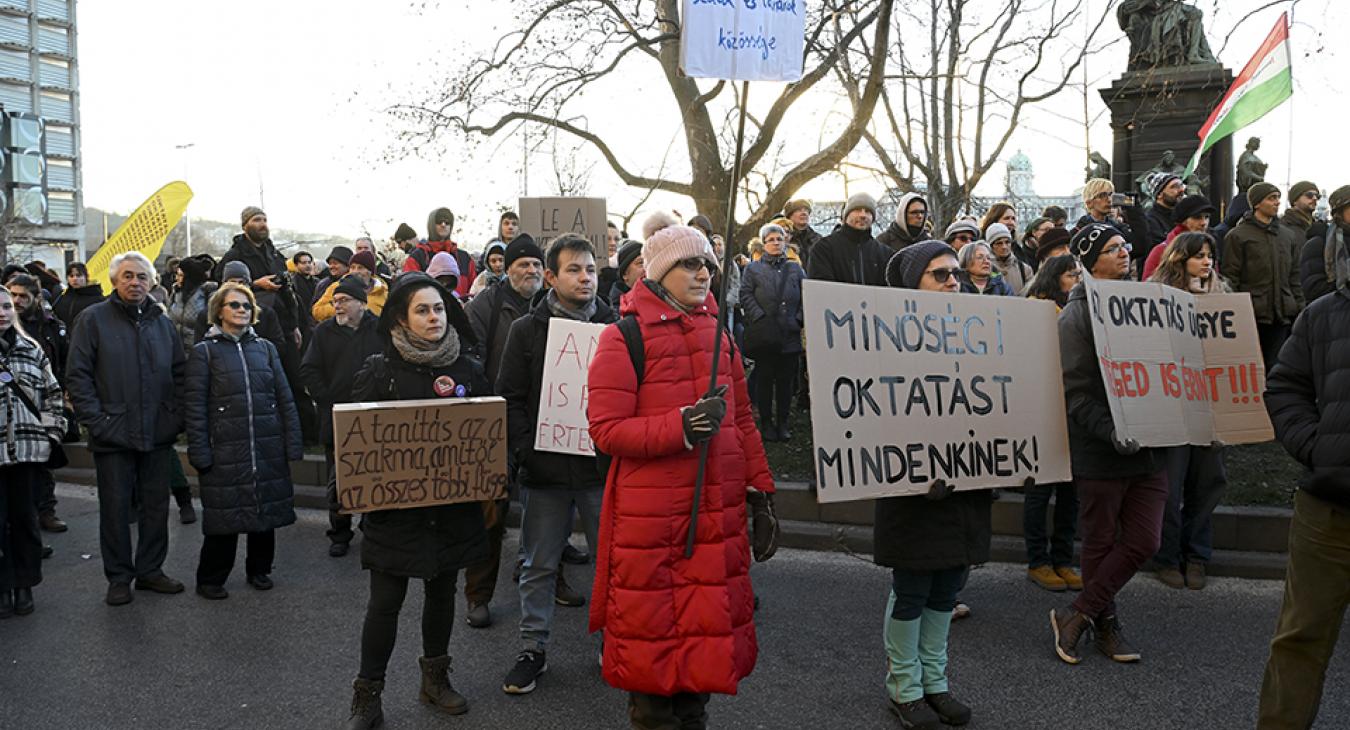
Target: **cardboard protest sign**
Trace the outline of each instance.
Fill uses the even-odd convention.
[[[333,409],[338,500],[341,512],[348,514],[497,499],[504,496],[507,483],[506,416],[505,401],[498,397],[394,401],[335,405]]]
[[[682,0],[680,69],[689,77],[735,80],[797,81],[802,77],[805,27],[805,0]]]
[[[605,259],[607,218],[606,202],[605,198],[567,197],[535,198],[521,197],[519,201],[519,213],[522,232],[529,233],[546,253],[550,241],[566,233],[575,233],[588,239],[597,253],[597,260]]]
[[[1217,440],[1231,444],[1250,443],[1272,439],[1274,434],[1259,398],[1264,388],[1264,375],[1249,295],[1195,295],[1157,283],[1086,279],[1094,338],[1116,432],[1122,438],[1132,438],[1144,446],[1208,445]]]
[[[550,320],[542,382],[543,392],[540,398],[534,449],[585,456],[594,456],[594,448],[590,439],[587,412],[589,366],[605,325],[576,321],[555,317]]]
[[[991,297],[847,285],[808,280],[803,284],[818,500],[823,503],[925,493],[938,477],[961,490],[1021,485],[1028,476],[1047,484],[1071,479],[1055,307],[1049,302],[1009,297]]]
[[[1214,425],[1220,441],[1228,444],[1260,443],[1273,440],[1275,436],[1263,398],[1266,374],[1249,293],[1197,296],[1196,301],[1204,346],[1207,381],[1210,391]]]

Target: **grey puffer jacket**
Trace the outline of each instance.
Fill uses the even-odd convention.
[[[201,343],[194,346],[187,370],[185,401],[189,461],[199,473],[204,535],[224,535],[266,531],[294,523],[295,517],[289,461],[303,459],[303,445],[297,409],[274,344],[257,336],[250,327],[237,340],[213,326]]]

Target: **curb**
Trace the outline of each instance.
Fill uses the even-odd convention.
[[[870,563],[873,550],[873,505],[870,501],[818,504],[810,484],[802,482],[779,482],[775,502],[782,529],[781,546],[805,550],[848,553]],[[1293,510],[1285,508],[1219,506],[1213,516],[1214,555],[1207,568],[1210,575],[1262,579],[1284,579],[1289,525]],[[991,561],[1024,564],[1022,494],[1000,489],[999,499],[992,504]],[[297,507],[327,510],[325,461],[322,455],[308,455],[301,461],[290,463]],[[94,460],[83,443],[64,444],[70,465],[54,473],[58,481],[84,485],[95,485]],[[195,471],[188,465],[184,446],[177,449],[190,485],[196,490]],[[519,506],[513,502],[507,525],[519,526]]]

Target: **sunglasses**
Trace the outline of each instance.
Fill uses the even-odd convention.
[[[940,284],[944,284],[950,279],[956,275],[960,270],[959,268],[935,268],[924,273],[931,274],[934,280]]]
[[[252,311],[254,307],[251,303],[236,301],[230,301],[225,303],[225,306],[233,310]]]
[[[967,233],[955,234],[952,240],[967,243],[972,242],[974,239],[973,235]]]
[[[696,273],[702,269],[707,268],[711,273],[712,269],[712,265],[704,258],[690,258],[679,261],[677,265],[684,270],[691,273]]]

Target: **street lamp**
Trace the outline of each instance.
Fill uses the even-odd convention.
[[[183,176],[185,183],[188,176],[188,150],[196,146],[194,142],[175,145],[175,149],[183,152]],[[186,236],[186,257],[192,257],[192,251],[190,215],[186,207],[184,211],[184,216]]]

